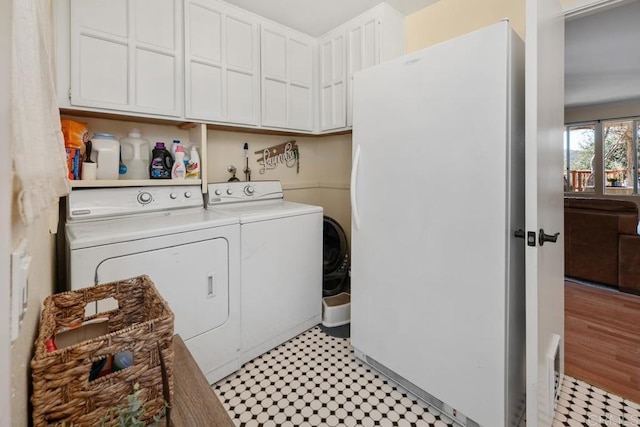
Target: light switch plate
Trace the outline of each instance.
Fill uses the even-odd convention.
[[[19,243],[17,249],[12,252],[11,257],[11,340],[13,341],[18,338],[21,324],[27,309],[28,289],[28,283],[29,269],[31,258],[28,253],[27,239],[22,239]]]

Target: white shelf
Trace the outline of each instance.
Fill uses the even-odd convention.
[[[197,185],[202,185],[202,179],[187,179],[183,180],[161,179],[154,180],[148,179],[150,180],[96,180],[90,181],[74,180],[70,181],[72,188],[87,188],[110,187],[115,187],[158,186],[174,186]]]

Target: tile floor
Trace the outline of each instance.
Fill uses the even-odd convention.
[[[244,365],[241,370],[214,385],[214,389],[237,427],[266,426],[335,426],[444,427],[457,425],[450,418],[424,403],[371,368],[356,359],[348,339],[331,337],[315,327]],[[627,401],[572,378],[565,378],[559,402],[554,426],[640,426],[640,405]]]

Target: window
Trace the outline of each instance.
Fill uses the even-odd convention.
[[[565,134],[565,151],[564,158],[565,180],[565,192],[573,191],[577,192],[590,191],[594,191],[595,173],[595,138],[596,124],[585,124],[576,126],[567,127]]]
[[[639,158],[638,147],[638,138],[640,119],[611,120],[594,123],[586,123],[567,126],[564,141],[565,150],[564,159],[564,186],[566,192],[580,192],[610,195],[627,195],[638,194],[638,177],[637,170]]]
[[[603,123],[603,133],[604,151],[603,155],[604,165],[604,194],[633,194],[634,161],[634,121],[608,121]]]

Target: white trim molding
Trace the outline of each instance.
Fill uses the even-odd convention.
[[[614,7],[621,6],[624,4],[630,3],[638,0],[575,0],[570,3],[565,5],[563,10],[566,19],[571,19],[580,17],[605,10]]]

